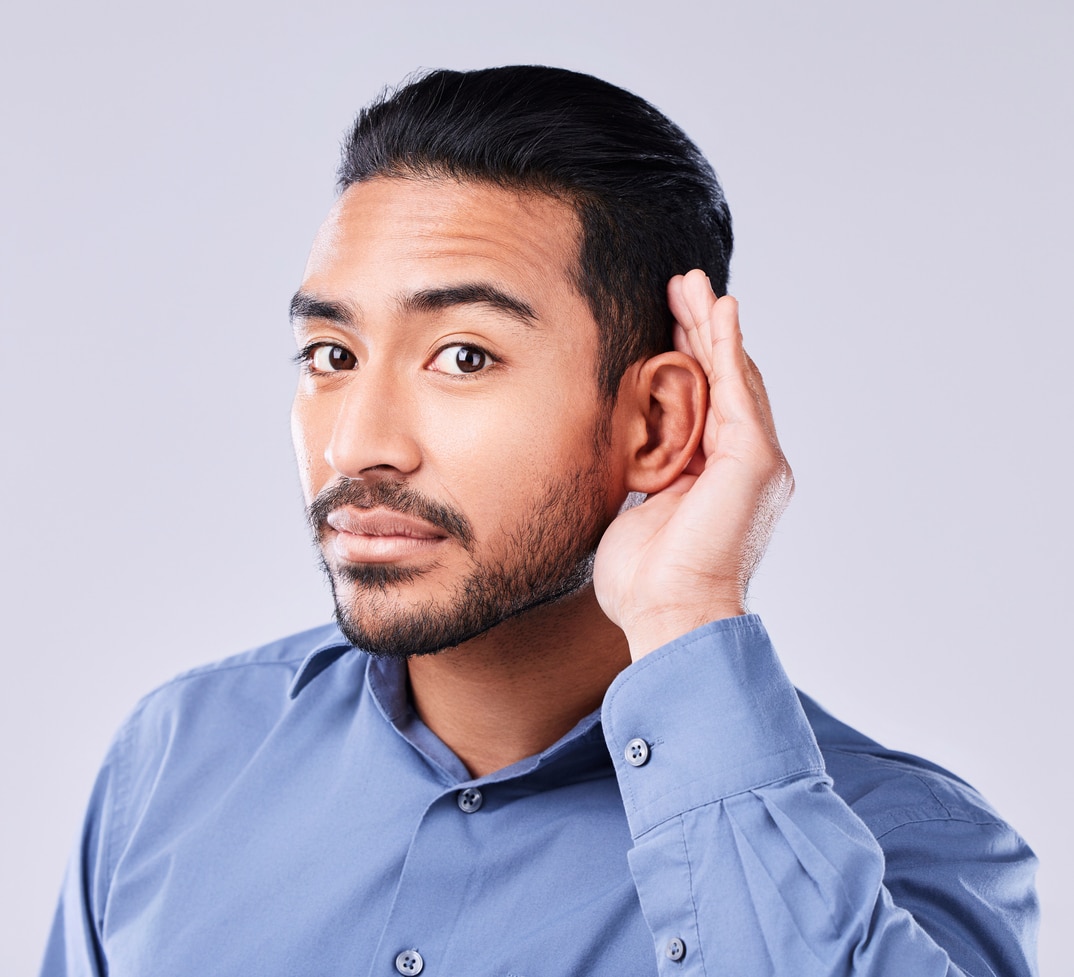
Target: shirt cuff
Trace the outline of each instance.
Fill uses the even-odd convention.
[[[698,807],[777,782],[808,775],[824,776],[823,760],[794,688],[783,670],[760,619],[754,614],[711,622],[649,654],[623,671],[607,690],[602,709],[602,724],[624,801],[632,836],[636,839],[656,825]]]

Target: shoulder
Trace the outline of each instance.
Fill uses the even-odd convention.
[[[142,701],[147,702],[155,697],[164,696],[187,685],[204,680],[214,681],[231,673],[243,672],[248,674],[265,669],[274,670],[279,669],[293,677],[305,659],[312,651],[325,644],[343,643],[343,639],[335,624],[324,624],[279,639],[214,662],[189,669],[181,673],[148,694]]]
[[[799,693],[807,718],[813,728],[835,790],[879,839],[898,828],[917,823],[952,821],[975,824],[1005,826],[998,814],[973,787],[951,772],[918,756],[889,749],[833,717],[807,696]]]
[[[136,838],[150,851],[176,837],[230,790],[256,760],[266,743],[286,724],[294,705],[290,692],[303,664],[325,649],[337,649],[336,656],[352,650],[334,626],[324,626],[296,634],[228,658],[184,672],[142,698],[119,729],[101,767],[87,808],[81,851],[95,905],[104,907],[115,868]],[[355,669],[364,670],[364,655],[354,654]]]
[[[200,709],[246,692],[263,694],[262,704],[270,709],[284,706],[288,697],[288,690],[305,661],[320,648],[345,645],[344,641],[335,625],[327,624],[300,632],[206,665],[196,667],[182,673],[145,695],[137,704],[131,714],[128,723],[141,721],[147,714],[184,712],[191,708]]]
[[[970,973],[1033,973],[1030,956],[1035,945],[1039,908],[1035,891],[1036,856],[1020,834],[1007,824],[975,789],[953,773],[919,757],[886,748],[830,716],[807,696],[801,696],[802,705],[817,737],[833,787],[874,836],[884,855],[884,886],[896,904],[905,909]],[[991,947],[991,958],[980,948]]]
[[[885,856],[885,885],[912,911],[930,912],[929,905],[941,891],[949,901],[970,900],[974,892],[987,904],[1004,907],[1005,918],[1030,931],[1035,924],[1034,878],[1038,859],[1027,843],[971,785],[949,771],[920,757],[890,750],[830,716],[808,697],[801,696],[803,707],[816,734],[833,788],[875,836]],[[968,903],[951,910],[957,915],[971,913]]]
[[[182,780],[193,767],[203,776],[227,775],[228,770],[245,761],[284,719],[292,705],[291,690],[303,664],[326,649],[339,649],[337,655],[351,650],[333,624],[311,629],[185,672],[142,697],[116,735],[107,763],[115,767],[127,794],[134,796],[152,787],[162,771],[182,767]]]

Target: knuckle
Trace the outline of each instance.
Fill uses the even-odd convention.
[[[775,450],[769,458],[765,471],[765,479],[773,493],[789,499],[794,492],[795,482],[793,473],[787,460],[781,452]]]

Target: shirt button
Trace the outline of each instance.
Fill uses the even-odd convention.
[[[471,787],[460,791],[457,796],[457,803],[460,809],[466,813],[472,813],[478,810],[483,804],[483,795],[479,789]]]
[[[627,762],[632,766],[639,767],[643,765],[648,761],[650,754],[650,749],[648,744],[642,738],[633,738],[627,745],[624,751],[624,756]]]
[[[679,938],[673,938],[668,941],[665,950],[666,956],[673,961],[680,961],[684,958],[686,950],[684,942]]]
[[[422,957],[416,949],[403,950],[398,954],[395,960],[395,967],[399,974],[415,977],[423,970],[424,962]]]

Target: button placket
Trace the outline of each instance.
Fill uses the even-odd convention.
[[[679,962],[684,958],[686,951],[685,945],[682,939],[676,937],[670,939],[666,945],[665,950],[666,955],[671,961]]]

